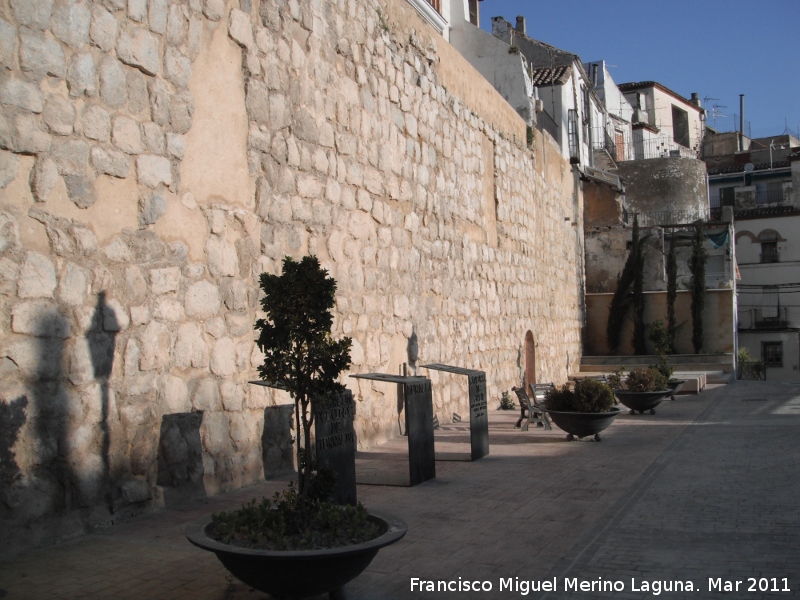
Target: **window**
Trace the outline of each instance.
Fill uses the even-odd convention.
[[[573,164],[580,164],[580,150],[579,146],[580,142],[580,135],[577,110],[573,109],[568,109],[568,141],[570,157],[570,162]]]
[[[779,342],[762,342],[762,360],[764,363],[765,367],[783,367],[783,361],[782,342],[778,341]]]
[[[728,187],[724,187],[719,189],[720,206],[735,206],[735,186]]]
[[[689,146],[689,128],[688,113],[672,104],[672,116],[673,138],[675,142],[687,147]]]
[[[761,244],[761,263],[775,263],[779,262],[779,254],[777,246],[777,242],[765,242]]]
[[[480,26],[478,0],[469,0],[468,4],[469,16],[469,22],[474,25],[478,27]]]
[[[766,285],[762,287],[762,294],[761,321],[765,323],[776,323],[779,318],[779,294],[777,285]]]
[[[441,14],[441,0],[427,0],[428,4],[429,4],[433,7],[436,12]]]

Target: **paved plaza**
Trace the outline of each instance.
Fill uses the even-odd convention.
[[[800,479],[796,475],[800,453],[800,386],[765,382],[741,382],[664,402],[654,415],[620,415],[601,441],[567,442],[561,431],[514,430],[517,412],[492,411],[490,421],[491,454],[477,462],[436,462],[437,478],[413,488],[359,485],[359,498],[368,508],[396,514],[410,526],[405,539],[381,551],[368,569],[346,588],[349,600],[388,600],[412,598],[654,598],[800,598]],[[213,556],[190,545],[181,533],[186,524],[209,512],[237,508],[243,501],[282,489],[283,482],[267,482],[256,487],[141,517],[102,532],[25,554],[0,565],[0,588],[8,599],[95,598],[258,600],[269,598],[232,579]],[[384,460],[388,471],[402,466],[404,438],[359,455],[360,469],[373,469]],[[459,423],[437,431],[437,451],[468,451],[468,427]],[[411,590],[413,580],[453,582],[450,589],[475,581],[491,585],[491,591],[431,592]],[[552,581],[557,591],[530,591]]]

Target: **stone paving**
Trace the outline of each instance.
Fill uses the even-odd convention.
[[[365,572],[346,588],[349,600],[457,597],[494,598],[643,598],[660,595],[672,598],[800,598],[800,516],[797,511],[800,481],[794,477],[800,451],[794,437],[800,418],[800,386],[750,382],[718,387],[662,404],[655,415],[620,415],[601,442],[566,442],[561,431],[514,431],[515,412],[492,411],[490,420],[491,454],[478,462],[437,462],[437,479],[415,487],[359,486],[359,499],[368,507],[400,515],[410,529],[403,541],[381,551]],[[185,524],[209,512],[236,507],[253,496],[270,495],[284,485],[275,481],[176,509],[168,509],[63,544],[27,553],[0,565],[0,587],[9,599],[86,598],[193,598],[214,600],[267,599],[228,576],[213,556],[191,546],[182,535]],[[493,590],[480,592],[411,592],[412,577],[427,580],[489,582]],[[437,449],[467,452],[466,426],[457,424],[437,431]],[[619,583],[621,592],[565,591],[565,580]],[[361,465],[404,451],[404,438],[358,456]],[[775,582],[790,592],[745,592],[749,577]],[[654,592],[655,582],[691,581],[697,592]],[[708,578],[741,582],[738,593],[708,592]],[[525,593],[531,583],[554,580],[558,591]],[[509,579],[513,590],[499,589]]]

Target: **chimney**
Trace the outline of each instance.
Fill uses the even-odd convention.
[[[526,35],[526,20],[524,16],[521,15],[516,17],[516,25],[515,30],[522,35]]]
[[[692,94],[691,92],[691,97],[690,102],[699,108],[701,108],[701,101],[700,101],[698,93],[693,92]]]
[[[511,25],[501,16],[492,17],[492,35],[508,44],[511,44],[511,33],[510,35]]]

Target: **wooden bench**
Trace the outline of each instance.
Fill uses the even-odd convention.
[[[524,388],[514,387],[512,389],[516,394],[520,405],[521,415],[515,425],[523,431],[527,431],[530,423],[532,422],[536,423],[537,427],[544,427],[547,431],[552,429],[549,419],[538,402],[539,392],[532,387],[535,386],[542,386],[541,397],[542,399],[546,389],[552,389],[554,384],[531,384],[533,392],[532,400],[525,391]]]

